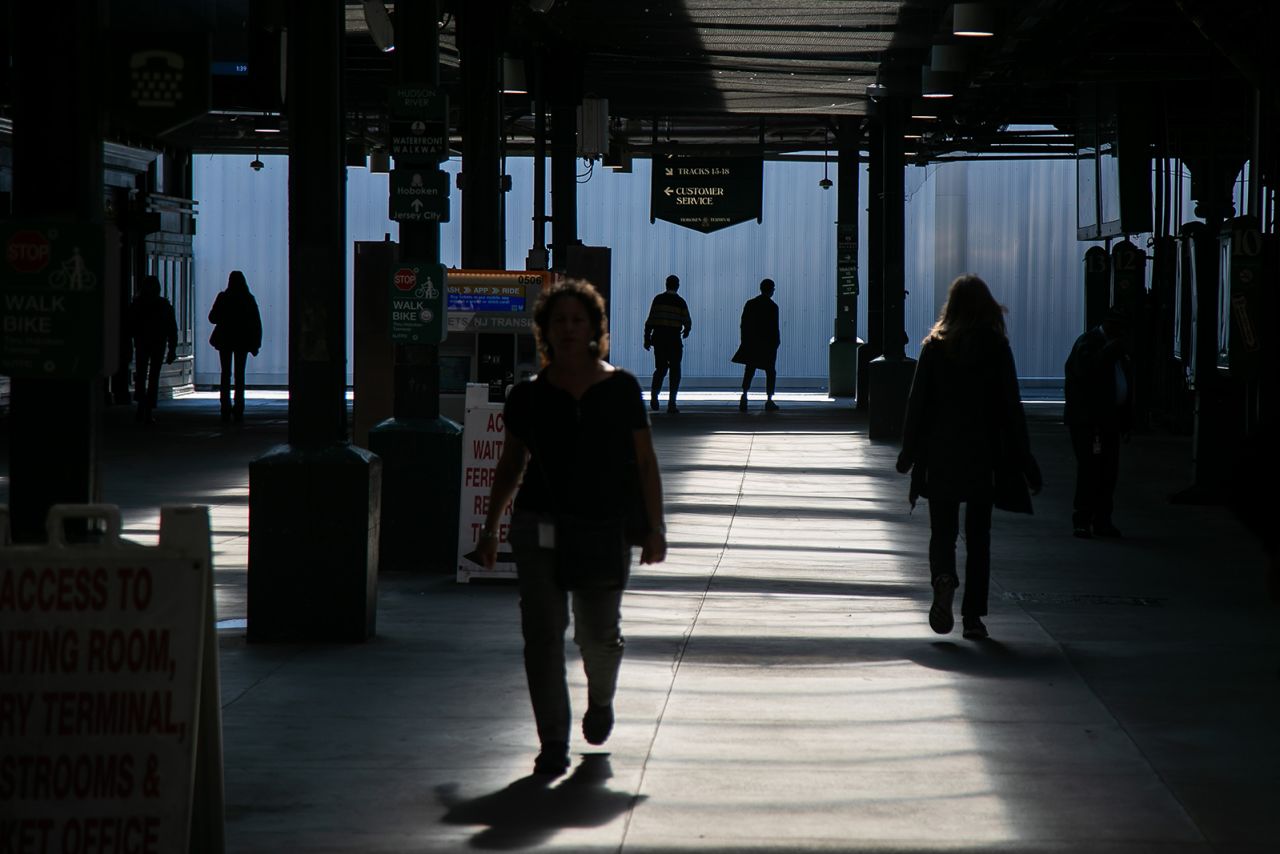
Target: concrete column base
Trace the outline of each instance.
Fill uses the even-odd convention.
[[[250,463],[250,531],[248,585],[248,641],[253,642],[298,641],[363,642],[375,634],[382,462],[369,451],[344,444],[308,449],[282,444]]]
[[[853,397],[857,396],[858,362],[858,350],[862,343],[861,339],[849,339],[843,340],[832,337],[829,342],[829,394],[833,397]]]
[[[451,419],[440,417],[433,419],[386,419],[369,430],[368,447],[384,460],[380,556],[382,570],[454,573],[457,563],[457,547],[462,470],[462,427]]]
[[[869,402],[869,438],[873,440],[892,440],[901,438],[904,422],[907,401],[916,366],[916,360],[905,357],[889,358],[882,356],[871,361],[868,368]]]

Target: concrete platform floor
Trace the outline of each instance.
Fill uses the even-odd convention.
[[[509,584],[457,586],[450,577],[385,575],[380,580],[378,638],[359,646],[246,646],[247,461],[284,438],[286,404],[277,398],[252,400],[245,425],[225,429],[208,397],[165,402],[155,426],[136,426],[127,410],[110,409],[104,441],[104,498],[123,506],[129,537],[151,540],[160,503],[197,502],[212,507],[221,645],[228,852],[386,852],[512,850],[647,852],[1272,852],[1280,849],[1280,614],[1266,602],[1261,552],[1222,508],[1171,506],[1165,497],[1188,482],[1188,439],[1149,434],[1124,447],[1116,519],[1125,539],[1082,541],[1070,537],[1071,458],[1057,405],[1029,403],[1033,442],[1048,482],[1031,518],[996,512],[989,642],[933,635],[926,622],[928,507],[908,513],[905,478],[893,472],[896,446],[868,441],[863,417],[818,395],[783,395],[781,414],[737,413],[733,395],[689,395],[679,416],[654,416],[673,549],[666,564],[638,569],[623,605],[627,642],[614,735],[602,749],[575,742],[572,774],[548,785],[528,776],[536,746],[521,664],[516,592]],[[571,643],[573,702],[585,706],[585,687]]]

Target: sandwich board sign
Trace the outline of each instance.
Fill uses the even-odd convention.
[[[48,545],[7,545],[7,515],[0,507],[0,756],[6,764],[0,810],[0,850],[53,851],[223,852],[221,723],[213,613],[210,533],[208,507],[162,507],[159,546],[148,547],[121,540],[119,508],[108,505],[56,505],[50,513]],[[107,526],[103,545],[69,544],[64,537],[67,520],[103,520]]]

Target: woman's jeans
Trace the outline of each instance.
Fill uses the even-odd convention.
[[[988,613],[990,566],[990,530],[992,514],[992,501],[971,500],[966,502],[965,523],[965,539],[966,547],[964,589],[961,611],[962,617],[981,617]],[[931,529],[929,556],[931,577],[934,582],[942,575],[956,575],[956,541],[959,529],[959,502],[928,498]]]
[[[237,418],[242,417],[245,406],[245,392],[247,351],[233,351],[225,349],[219,351],[221,373],[220,392],[221,412],[225,416],[234,414]],[[234,366],[234,383],[235,393],[234,406],[232,400],[232,376]]]
[[[537,529],[540,518],[550,525],[550,518],[521,511],[513,515],[510,538],[517,565],[524,646],[524,664],[540,742],[569,742],[571,715],[567,683],[564,637],[569,621],[569,599],[571,595],[575,629],[574,641],[579,647],[587,679],[589,703],[594,706],[612,705],[625,642],[620,629],[621,590],[564,592],[555,582],[554,551],[538,547]]]

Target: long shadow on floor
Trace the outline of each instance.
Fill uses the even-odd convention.
[[[456,784],[444,784],[436,788],[437,800],[448,809],[440,821],[447,824],[485,826],[470,839],[471,847],[488,850],[510,850],[535,847],[548,842],[560,829],[604,826],[646,798],[610,789],[605,784],[613,776],[608,754],[586,754],[570,776],[554,785],[546,777],[530,776],[517,780],[501,790],[471,799],[458,798]]]

